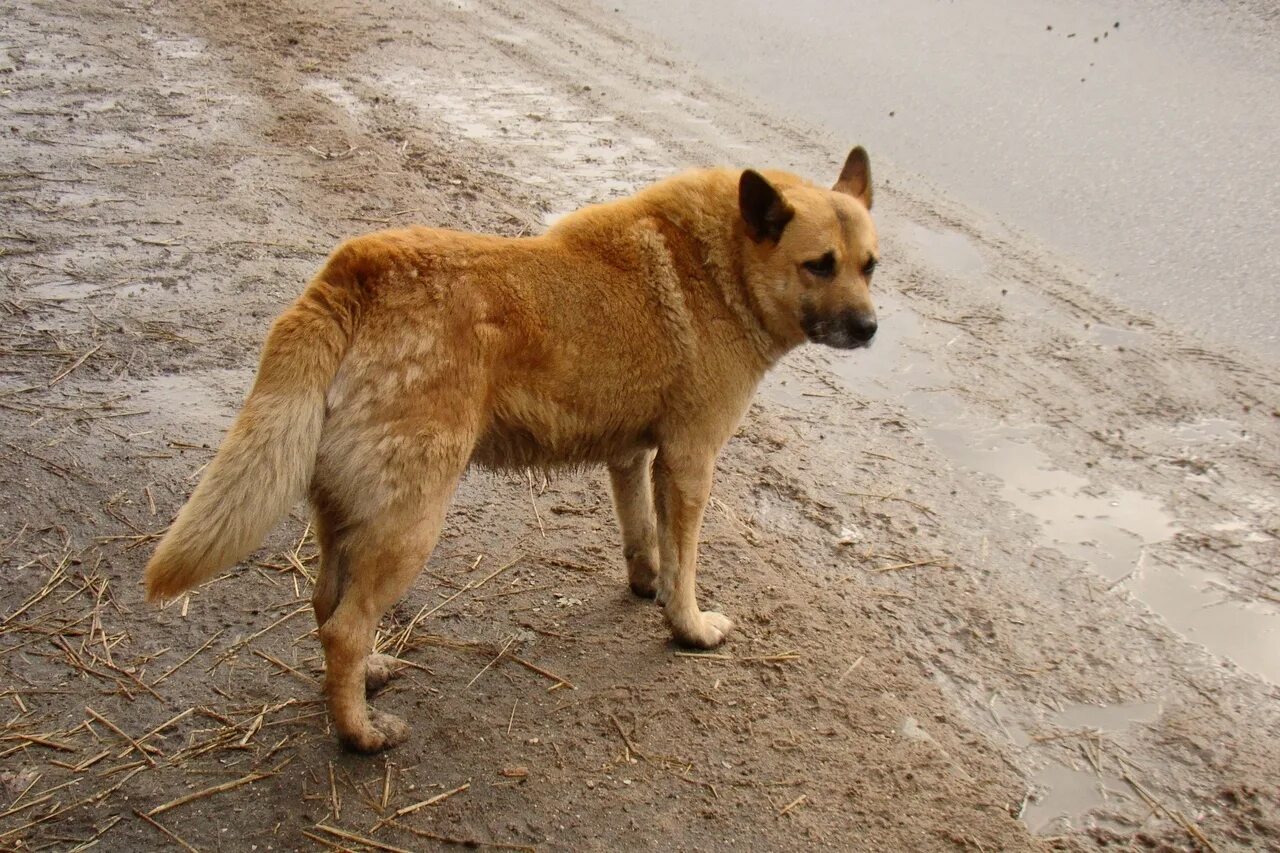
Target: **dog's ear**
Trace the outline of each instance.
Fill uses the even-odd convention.
[[[861,201],[866,208],[870,210],[873,198],[869,160],[867,153],[861,146],[857,146],[849,153],[838,179],[831,189],[837,192],[845,193]]]
[[[794,210],[782,197],[774,186],[758,172],[748,169],[742,173],[739,184],[739,205],[748,235],[756,243],[766,240],[776,243],[780,238],[784,228],[794,215]]]

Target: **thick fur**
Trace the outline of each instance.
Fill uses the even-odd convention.
[[[845,348],[867,344],[876,329],[868,282],[877,252],[867,157],[860,147],[852,152],[833,190],[821,189],[785,172],[706,170],[677,175],[631,197],[568,215],[542,237],[508,239],[422,228],[382,232],[345,243],[268,334],[254,388],[206,474],[152,557],[145,574],[149,598],[172,598],[249,554],[297,497],[309,495],[322,556],[314,603],[327,665],[326,692],[339,736],[355,749],[372,753],[406,737],[404,722],[367,707],[364,691],[388,678],[390,662],[369,656],[378,619],[409,587],[434,547],[450,496],[469,463],[498,469],[603,463],[609,470],[631,587],[639,595],[659,597],[676,640],[701,648],[719,645],[733,624],[722,614],[698,610],[694,588],[697,540],[717,453],[736,427],[761,377],[784,353],[807,339]]]
[[[204,476],[159,545],[146,570],[147,596],[154,600],[179,595],[248,555],[309,485],[324,424],[325,396],[348,346],[357,305],[345,283],[336,287],[321,275],[289,311],[274,323],[265,345],[257,378],[249,397]],[[332,262],[324,275],[340,278]]]

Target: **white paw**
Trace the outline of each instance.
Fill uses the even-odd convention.
[[[366,691],[375,692],[387,684],[390,680],[398,675],[402,665],[398,659],[388,655],[373,653],[366,658],[365,681]]]
[[[695,648],[710,649],[720,645],[732,629],[734,624],[730,618],[719,612],[694,610],[688,613],[673,616],[669,614],[668,619],[674,638],[681,644]]]
[[[408,739],[410,731],[405,721],[396,716],[382,712],[370,707],[368,711],[368,720],[363,726],[351,731],[339,731],[339,738],[347,746],[354,751],[365,754],[371,754],[394,747]]]

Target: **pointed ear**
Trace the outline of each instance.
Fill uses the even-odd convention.
[[[748,235],[756,243],[768,240],[776,243],[780,238],[784,228],[794,215],[794,210],[781,196],[775,187],[758,172],[748,169],[742,173],[739,184],[739,205]]]
[[[869,211],[871,207],[873,198],[869,158],[864,148],[857,146],[849,154],[838,178],[832,189],[837,192],[845,193],[861,201]]]

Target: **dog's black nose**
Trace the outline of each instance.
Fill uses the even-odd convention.
[[[869,343],[876,333],[878,327],[875,315],[855,313],[848,319],[848,326],[850,333],[855,339],[864,343]]]

